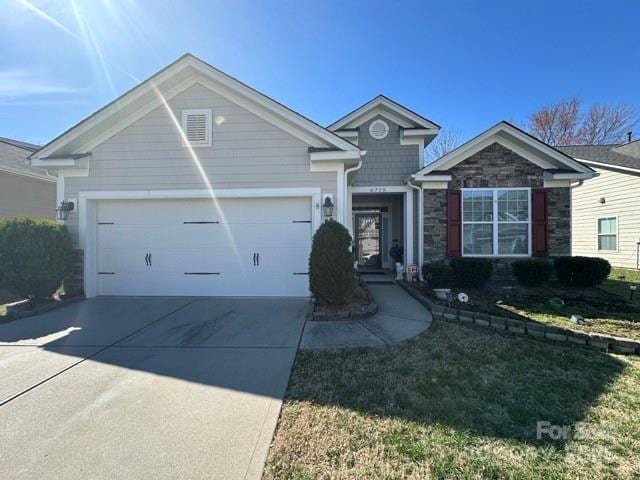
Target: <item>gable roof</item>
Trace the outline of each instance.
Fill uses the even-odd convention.
[[[640,171],[640,139],[635,141],[623,144],[603,145],[577,145],[559,146],[558,149],[571,156],[577,160],[586,164],[597,166],[607,166]]]
[[[353,128],[358,126],[368,120],[368,114],[373,114],[377,112],[385,112],[391,115],[393,120],[399,121],[400,126],[407,128],[421,128],[438,131],[440,126],[383,95],[378,95],[371,100],[350,112],[327,127],[331,131]]]
[[[29,155],[39,148],[39,146],[29,143],[3,137],[0,137],[0,171],[35,178],[52,182],[55,182],[55,177],[48,174],[48,172],[44,169],[32,167],[28,159]]]
[[[50,156],[83,153],[115,134],[161,104],[160,94],[166,101],[196,83],[201,83],[207,87],[214,89],[230,100],[299,137],[319,147],[327,147],[347,151],[360,151],[358,147],[327,129],[192,55],[187,53],[67,130],[30,156],[30,158],[46,160]]]
[[[568,155],[550,146],[506,121],[502,121],[416,172],[415,176],[424,176],[430,174],[440,174],[468,158],[479,151],[496,142],[511,150],[530,161],[551,172],[556,171],[573,172],[592,176],[595,172],[589,167],[578,162]]]

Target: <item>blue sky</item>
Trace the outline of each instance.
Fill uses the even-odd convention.
[[[378,2],[374,1],[289,1],[285,2],[186,0],[3,0],[0,12],[0,135],[42,144],[186,52],[190,52],[325,126],[381,92],[467,139],[503,118],[524,125],[529,114],[541,105],[577,94],[585,102],[628,103],[640,110],[640,3],[636,0],[554,0]]]

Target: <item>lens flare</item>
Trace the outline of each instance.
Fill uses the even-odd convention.
[[[230,228],[223,211],[219,203],[214,189],[205,170],[204,169],[197,154],[188,139],[180,123],[168,103],[166,99],[155,85],[153,85],[153,90],[160,100],[178,133],[187,149],[191,158],[209,193],[212,204],[221,220],[222,225],[233,249],[233,253],[238,263],[241,264],[240,254],[237,248],[237,243]]]

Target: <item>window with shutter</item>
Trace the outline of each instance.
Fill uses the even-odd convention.
[[[182,127],[184,134],[184,143],[187,143],[193,147],[204,146],[211,146],[211,109],[191,109],[182,111]]]

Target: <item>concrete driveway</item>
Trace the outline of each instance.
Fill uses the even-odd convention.
[[[15,479],[214,478],[234,479],[259,478],[274,430],[304,322],[307,300],[299,299],[157,298],[96,298],[38,316],[0,325],[0,457],[3,461],[3,477]]]

